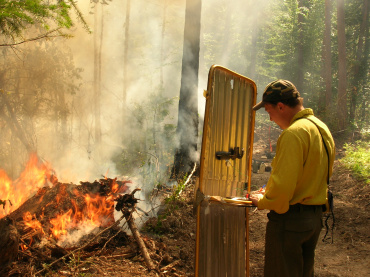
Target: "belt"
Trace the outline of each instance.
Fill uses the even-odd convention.
[[[316,209],[322,209],[322,205],[305,205],[301,204],[297,203],[299,204],[291,205],[289,207],[289,211],[316,211]]]

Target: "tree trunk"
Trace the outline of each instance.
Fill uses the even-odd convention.
[[[29,154],[36,152],[36,147],[32,140],[27,139],[27,135],[22,127],[19,123],[13,110],[6,94],[6,92],[1,91],[0,93],[2,97],[3,101],[2,101],[5,105],[5,107],[8,112],[9,116],[7,116],[3,111],[2,114],[4,119],[7,123],[13,134],[17,136],[24,146]]]
[[[63,149],[66,144],[68,143],[67,126],[68,109],[65,98],[65,93],[63,88],[56,84],[56,90],[54,94],[52,95],[53,99],[54,102],[55,100],[54,109],[55,133],[57,134],[56,141],[56,142],[53,146],[55,152],[59,149]]]
[[[297,68],[296,66],[297,73],[296,88],[297,86],[298,90],[302,90],[303,88],[304,74],[304,33],[303,29],[304,23],[304,17],[302,13],[303,11],[304,4],[304,0],[299,0],[298,3],[299,12],[298,15],[298,29],[297,50]]]
[[[361,62],[361,69],[360,69],[363,73],[365,77],[361,80],[361,83],[364,88],[366,84],[368,84],[369,79],[368,75],[370,63],[369,64],[370,36],[370,27],[368,23],[369,21],[368,0],[364,0],[364,4],[366,2],[367,6],[367,10],[365,34],[365,40],[363,58]],[[361,109],[359,113],[360,115],[360,119],[367,127],[370,120],[370,114],[368,110],[370,100],[370,96],[369,93],[364,92],[364,96],[362,102]]]
[[[362,8],[362,19],[360,27],[356,55],[356,60],[353,73],[354,75],[354,81],[352,89],[351,99],[350,112],[350,120],[355,123],[355,113],[357,104],[358,94],[361,84],[361,80],[366,78],[366,72],[363,67],[367,62],[367,58],[364,54],[364,39],[367,37],[365,36],[368,26],[368,0],[364,0]]]
[[[232,36],[231,31],[232,33],[232,20],[231,16],[232,12],[232,6],[230,3],[226,5],[224,25],[223,23],[219,28],[223,28],[223,35],[221,53],[221,64],[229,68],[231,64],[230,59],[231,52],[233,51],[233,45],[232,39],[230,39]]]
[[[259,35],[261,29],[259,24],[255,24],[252,28],[252,34],[251,47],[250,66],[249,68],[250,72],[250,77],[252,80],[256,80],[257,78],[256,66],[257,64],[257,56],[258,52],[257,43]]]
[[[124,44],[123,61],[123,81],[122,102],[122,127],[125,128],[126,122],[126,106],[127,90],[129,86],[128,71],[129,66],[128,65],[128,54],[129,46],[130,32],[129,34],[130,26],[130,5],[131,0],[127,0],[126,3],[126,9],[125,30],[125,34],[124,32],[125,40]]]
[[[332,8],[332,0],[325,0],[325,27],[323,41],[323,62],[324,64],[322,72],[322,77],[324,81],[325,85],[325,90],[323,94],[320,98],[319,109],[324,111],[331,104],[332,100],[332,71],[331,66],[332,62],[331,49],[331,22],[332,14],[331,16]]]
[[[59,92],[59,97],[60,113],[60,117],[61,131],[60,129],[62,139],[61,143],[63,146],[63,148],[69,142],[67,130],[67,126],[68,110],[69,110],[65,99],[65,94],[64,90],[63,90]]]
[[[178,117],[177,135],[179,139],[179,146],[175,155],[174,166],[172,170],[172,178],[182,178],[182,176],[190,171],[196,158],[199,119],[198,116],[198,81],[199,59],[200,39],[201,5],[201,0],[187,0],[186,5],[185,20],[183,49],[182,70]]]
[[[338,113],[338,126],[340,130],[344,130],[347,126],[347,90],[346,56],[346,48],[345,27],[345,23],[344,0],[337,0],[337,24],[338,28],[337,33],[338,31],[338,99],[337,101],[338,105],[337,109]]]
[[[101,42],[100,40],[102,38],[98,36],[98,27],[99,19],[98,8],[98,4],[95,4],[94,25],[94,108],[95,130],[95,144],[99,144],[101,141],[101,133],[100,110],[101,86]],[[103,25],[103,14],[102,12],[101,23]],[[104,34],[101,28],[101,36]]]
[[[162,24],[161,42],[160,63],[160,92],[161,94],[164,88],[164,79],[163,75],[164,65],[165,64],[164,59],[165,61],[164,54],[164,43],[166,26],[166,15],[167,5],[167,0],[165,0],[163,5]]]

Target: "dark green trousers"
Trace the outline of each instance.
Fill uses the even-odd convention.
[[[266,229],[265,252],[265,260],[264,277],[314,277],[314,264],[315,250],[322,226],[322,206],[308,206],[297,204],[290,207],[289,211],[284,214],[279,214],[273,211],[267,214],[269,219]]]

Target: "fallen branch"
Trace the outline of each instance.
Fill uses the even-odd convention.
[[[35,259],[35,257],[25,252],[21,251],[17,252],[32,259]]]
[[[155,266],[152,261],[146,247],[144,242],[141,237],[137,227],[135,223],[133,218],[130,216],[128,217],[126,217],[127,222],[130,229],[135,239],[138,244],[146,264],[149,270],[154,270],[155,268]]]
[[[119,229],[117,233],[108,239],[107,241],[102,248],[103,249],[101,249],[94,255],[99,255],[105,248],[111,240],[117,236],[121,231],[122,233],[122,229]]]
[[[168,265],[161,268],[161,271],[164,271],[174,267],[175,266],[180,263],[180,260],[177,260],[173,262]]]
[[[126,221],[139,247],[145,262],[149,270],[155,270],[155,266],[151,259],[147,249],[144,242],[141,237],[132,215],[135,210],[135,207],[139,199],[134,198],[134,194],[142,189],[138,189],[133,190],[131,194],[126,194],[119,197],[114,201],[117,201],[116,210],[121,211],[123,215],[126,219]]]
[[[183,185],[181,190],[179,191],[178,195],[180,196],[184,189],[188,184],[190,182],[191,178],[194,173],[196,169],[196,163],[195,163],[192,171]]]
[[[29,249],[35,252],[37,252],[35,253],[42,257],[46,260],[50,260],[50,258],[46,255],[44,254],[40,251],[29,245],[28,246],[27,244],[21,237],[20,240],[25,246],[26,244],[28,249]],[[28,255],[29,254],[24,253],[26,252],[21,251],[17,252],[20,253]]]

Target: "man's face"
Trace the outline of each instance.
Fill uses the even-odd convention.
[[[279,127],[283,129],[287,128],[286,123],[287,125],[287,120],[284,111],[285,109],[284,104],[283,104],[279,102],[277,105],[273,105],[268,103],[265,104],[265,109],[268,114],[269,114],[270,118],[270,120],[276,123]],[[288,125],[289,127],[289,123],[288,121]]]

